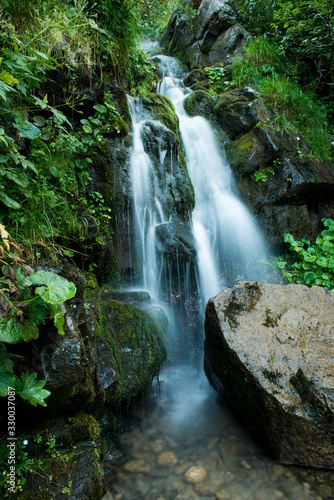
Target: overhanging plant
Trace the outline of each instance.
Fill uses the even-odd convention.
[[[59,334],[64,334],[64,310],[62,303],[75,295],[77,289],[73,283],[51,272],[41,270],[33,272],[24,259],[22,251],[19,246],[15,244],[3,225],[0,224],[0,233],[3,245],[0,245],[0,258],[2,275],[0,281],[0,396],[7,396],[9,389],[14,390],[25,400],[35,406],[39,404],[46,406],[44,399],[49,396],[50,392],[44,389],[45,381],[37,379],[36,373],[23,372],[19,378],[14,372],[14,364],[4,344],[15,344],[39,338],[39,324],[45,324],[46,319],[52,319]]]

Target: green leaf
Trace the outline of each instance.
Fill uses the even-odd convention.
[[[294,237],[290,234],[288,233],[284,235],[284,242],[292,244],[290,243],[294,242]]]
[[[64,312],[62,309],[60,304],[49,304],[48,309],[49,307],[50,319],[53,319],[54,324],[59,334],[64,335],[64,328],[63,330],[65,320],[64,317]]]
[[[8,196],[2,191],[0,191],[0,201],[5,205],[10,208],[15,209],[20,209],[21,207],[21,205],[14,200]]]
[[[295,16],[300,12],[300,9],[299,8],[295,8],[292,12],[292,15]]]
[[[305,252],[303,256],[305,261],[308,262],[315,262],[317,258],[316,255],[310,255],[309,253]]]
[[[61,303],[73,297],[76,292],[76,288],[74,284],[63,278],[51,272],[43,271],[38,271],[30,276],[31,281],[36,284],[46,286],[40,286],[36,289],[36,293],[41,296],[44,301],[51,304],[56,304]]]
[[[36,372],[29,374],[29,372],[23,372],[21,376],[21,380],[17,380],[16,389],[22,399],[29,401],[33,406],[37,406],[38,403],[43,406],[47,406],[44,400],[51,394],[50,391],[43,389],[46,382],[45,380],[37,380],[37,376]]]
[[[324,267],[328,267],[328,259],[322,256],[320,256],[317,260],[316,262],[319,266]]]
[[[83,125],[83,129],[86,133],[90,133],[92,132],[92,128],[88,125]]]
[[[45,126],[46,122],[45,118],[41,116],[37,115],[35,116],[34,116],[33,120],[35,125],[39,127],[41,127]]]
[[[10,85],[15,84],[13,83],[18,83],[18,80],[9,73],[8,71],[4,70],[0,73],[0,80],[2,80],[5,84]]]
[[[306,272],[304,276],[304,280],[306,285],[311,286],[314,284],[317,278],[316,274],[312,272]]]
[[[55,177],[59,177],[59,173],[58,171],[55,167],[51,167],[50,170],[51,174]]]
[[[107,112],[107,108],[104,105],[98,104],[94,106],[93,106],[95,110],[96,110],[101,113],[105,113]]]
[[[21,156],[21,163],[24,168],[29,168],[33,171],[38,175],[38,171],[36,167],[32,162],[28,160],[23,156]]]
[[[62,251],[63,255],[64,255],[71,258],[74,256],[74,252],[71,250],[66,249],[62,248]]]
[[[39,335],[39,331],[36,323],[30,321],[26,321],[22,324],[14,318],[10,318],[8,321],[6,317],[3,317],[0,321],[0,341],[7,343],[14,344],[24,341],[27,342],[33,339],[37,339]]]
[[[38,325],[39,324],[45,325],[45,321],[49,316],[48,312],[45,307],[45,304],[41,298],[38,298],[32,302],[28,303],[27,307],[28,309],[28,319]]]
[[[16,123],[12,125],[20,132],[20,133],[22,137],[27,138],[32,140],[38,138],[41,134],[41,133],[40,129],[31,123],[26,121],[23,123]]]
[[[102,247],[103,243],[103,238],[99,236],[98,235],[95,239],[97,243],[101,245]]]

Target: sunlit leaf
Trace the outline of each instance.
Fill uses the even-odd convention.
[[[29,403],[36,407],[38,403],[39,404],[46,407],[45,399],[51,395],[50,391],[43,389],[46,382],[45,380],[37,380],[37,376],[36,372],[29,374],[29,372],[23,372],[21,376],[21,380],[17,380],[16,385],[16,389],[22,399],[29,401]]]
[[[65,301],[71,298],[75,295],[76,291],[75,285],[64,278],[57,275],[51,272],[43,271],[38,271],[30,276],[31,281],[35,284],[40,285],[46,285],[44,286],[38,286],[36,289],[36,293],[41,296],[44,301],[51,304],[57,304]]]

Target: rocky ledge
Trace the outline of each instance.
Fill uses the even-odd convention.
[[[205,371],[211,383],[222,396],[226,398],[237,415],[257,438],[264,443],[281,462],[313,466],[334,468],[334,293],[317,286],[260,284],[256,282],[241,282],[231,289],[226,289],[209,301],[206,312]]]

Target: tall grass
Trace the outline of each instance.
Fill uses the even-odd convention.
[[[250,42],[245,51],[244,58],[237,58],[232,65],[232,73],[233,83],[238,86],[253,85],[257,87],[269,109],[273,112],[274,117],[271,124],[284,133],[293,131],[302,134],[311,150],[311,155],[327,159],[330,155],[330,138],[328,132],[328,125],[325,107],[310,93],[302,90],[295,81],[294,69],[282,58],[277,47],[266,39],[258,37]]]

